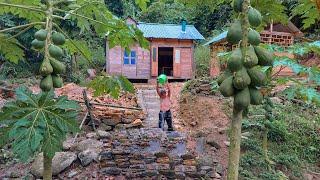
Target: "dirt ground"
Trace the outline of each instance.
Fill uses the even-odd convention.
[[[174,122],[176,130],[181,131],[188,132],[191,136],[196,137],[204,137],[208,139],[211,139],[218,143],[221,147],[220,149],[216,149],[213,155],[223,166],[225,168],[227,167],[228,153],[228,143],[226,131],[228,126],[229,121],[229,117],[224,113],[223,108],[223,101],[220,97],[214,96],[195,96],[188,93],[180,94],[180,92],[183,86],[183,83],[171,83],[172,93],[172,107],[174,119]],[[196,142],[190,142],[189,145],[194,147],[197,146]],[[206,149],[210,150],[207,144]]]

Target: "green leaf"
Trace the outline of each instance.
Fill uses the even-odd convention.
[[[78,130],[77,118],[79,107],[76,102],[67,100],[67,97],[61,97],[54,99],[54,91],[44,92],[34,95],[31,91],[24,87],[19,87],[16,91],[16,100],[8,103],[0,110],[0,120],[4,126],[9,129],[5,131],[0,131],[0,139],[7,137],[11,142],[14,152],[21,160],[25,161],[27,160],[40,150],[53,157],[54,153],[62,149],[62,143],[68,133],[73,132],[77,132]]]
[[[17,64],[19,60],[23,60],[25,55],[21,43],[20,45],[17,39],[13,38],[8,39],[10,36],[3,34],[0,33],[0,54],[4,55],[4,58],[9,61],[14,63]]]
[[[135,0],[136,3],[144,12],[147,8],[147,3],[151,1],[149,0]]]

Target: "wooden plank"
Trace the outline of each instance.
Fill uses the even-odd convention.
[[[155,77],[158,76],[158,47],[154,46],[151,47],[152,51],[152,53],[151,57],[152,55],[151,64],[152,64],[151,71],[151,75]]]
[[[181,48],[174,48],[173,57],[173,75],[175,78],[179,78],[181,75]]]

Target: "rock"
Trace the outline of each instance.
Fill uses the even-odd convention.
[[[180,157],[184,160],[194,159],[196,157],[194,155],[190,154],[185,154]]]
[[[219,134],[225,134],[227,131],[228,127],[222,127],[224,128],[219,128],[218,130]]]
[[[93,139],[88,139],[81,141],[77,144],[75,149],[80,152],[84,151],[88,149],[99,149],[100,151],[101,147],[102,149],[103,143],[97,140]]]
[[[112,130],[112,126],[107,125],[103,123],[102,122],[99,126],[98,130],[107,131],[111,131]]]
[[[313,180],[313,176],[314,175],[307,173],[303,175],[305,180]]]
[[[223,170],[224,172],[223,166],[221,164],[217,164],[215,168],[215,171],[222,176],[223,174]]]
[[[87,138],[92,139],[97,139],[98,137],[97,133],[93,132],[89,133],[87,133],[86,136]]]
[[[82,166],[86,166],[90,164],[91,162],[99,160],[98,159],[98,155],[100,155],[96,152],[97,151],[92,149],[88,149],[78,154],[78,159],[79,157]]]
[[[196,127],[197,123],[198,122],[194,121],[189,124],[194,127],[195,125]]]
[[[143,125],[143,123],[141,119],[137,119],[133,121],[130,125],[133,127],[138,127]]]
[[[215,149],[220,149],[221,147],[216,141],[211,138],[209,139],[207,139],[206,142],[208,144],[211,146],[217,148]]]
[[[68,178],[71,178],[75,176],[79,173],[77,170],[72,170],[72,171],[68,173]]]
[[[88,69],[87,72],[89,77],[87,78],[90,80],[94,79],[95,76],[96,78],[96,70],[94,69]]]
[[[75,143],[73,143],[73,138],[68,138],[67,140],[63,142],[63,150],[68,150],[72,149],[75,145]]]
[[[97,133],[100,139],[101,138],[111,139],[112,136],[111,133],[105,131],[99,130],[98,129]]]
[[[228,148],[230,146],[230,142],[228,141],[224,141],[224,143]]]
[[[115,127],[115,129],[119,130],[123,130],[127,128],[126,124],[117,124]]]
[[[220,179],[221,177],[222,176],[218,173],[215,173],[214,177],[215,175],[215,178]]]
[[[133,122],[133,119],[129,118],[124,118],[120,121],[125,124],[129,124]]]
[[[283,101],[281,101],[283,100],[278,97],[272,97],[270,98],[273,103],[278,104],[282,104]]]
[[[71,152],[57,152],[54,157],[52,161],[52,173],[53,175],[57,175],[68,167],[77,159],[77,155],[75,153]],[[36,158],[32,164],[31,171],[32,174],[39,178],[42,177],[43,173],[43,153],[40,153]]]
[[[119,115],[119,117],[111,119],[102,119],[102,122],[107,125],[112,126],[114,126],[120,123],[121,123],[121,115]]]
[[[101,169],[102,174],[111,175],[119,175],[121,173],[121,169],[120,168],[112,167],[109,167]]]

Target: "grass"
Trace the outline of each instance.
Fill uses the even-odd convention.
[[[274,163],[269,168],[268,164],[264,159],[262,144],[262,140],[261,129],[265,121],[263,116],[255,116],[258,115],[263,115],[264,111],[262,106],[251,106],[249,116],[251,118],[243,121],[243,132],[250,132],[251,136],[247,139],[243,139],[241,146],[242,152],[240,174],[242,179],[257,179],[261,180],[286,179],[303,179],[303,174],[307,168],[318,170],[317,163],[319,163],[320,155],[320,116],[318,115],[319,109],[301,106],[287,102],[285,105],[277,104],[274,109],[275,120],[271,122],[271,124],[268,135],[268,153],[269,157]]]

